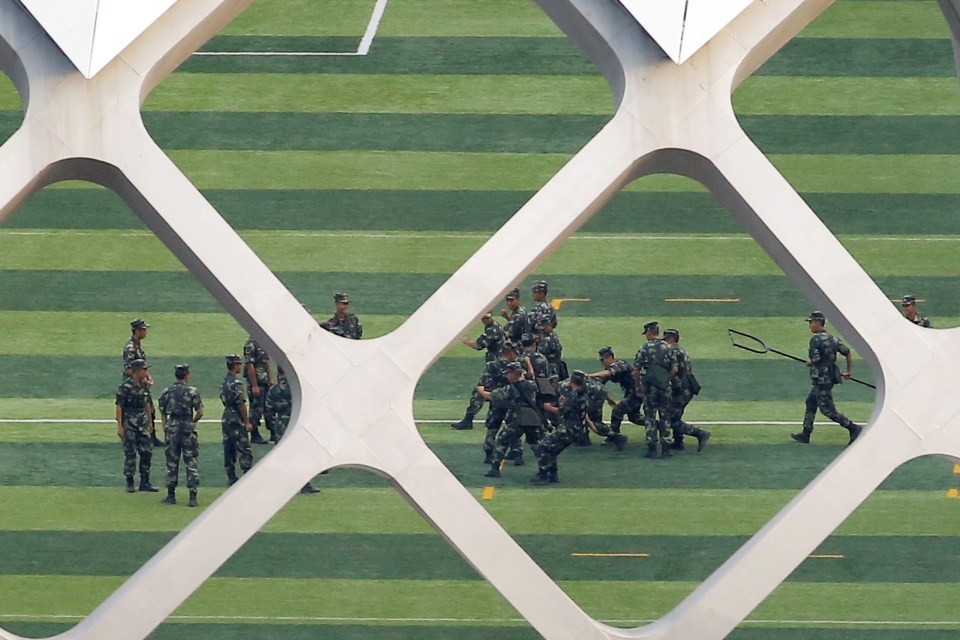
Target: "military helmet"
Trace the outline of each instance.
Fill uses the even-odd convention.
[[[334,295],[334,303],[345,303],[349,304],[351,301],[348,294],[341,292],[336,292]]]
[[[518,288],[515,287],[509,291],[505,296],[505,300],[519,299],[520,296]]]
[[[825,321],[825,315],[820,311],[816,310],[811,312],[807,319],[808,322],[817,321],[824,325]]]
[[[131,330],[137,330],[144,329],[150,327],[150,326],[144,319],[140,318],[136,318],[130,322]]]
[[[532,292],[542,292],[546,293],[548,290],[548,285],[547,281],[543,280],[537,280],[532,284],[531,289]]]
[[[186,375],[190,373],[189,365],[186,363],[183,363],[175,365],[175,377],[182,378]]]
[[[232,367],[242,363],[242,357],[236,354],[232,354],[225,357],[226,365],[228,368],[232,368]]]
[[[643,325],[644,333],[650,332],[655,334],[659,333],[659,325],[658,321],[650,321]]]
[[[901,302],[902,306],[904,307],[916,304],[917,300],[916,296],[912,295],[904,295]]]

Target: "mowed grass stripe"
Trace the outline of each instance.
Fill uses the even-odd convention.
[[[501,227],[534,193],[524,191],[296,190],[207,190],[203,193],[236,230],[375,231],[492,232]],[[821,219],[837,234],[960,236],[960,217],[953,213],[960,208],[960,194],[831,194],[803,193],[804,198]],[[639,234],[738,234],[744,230],[709,193],[692,191],[671,193],[620,192],[580,230],[607,235],[616,233]],[[0,230],[18,229],[144,229],[143,224],[114,193],[105,189],[57,189],[41,190],[9,216]]]
[[[196,73],[346,73],[468,75],[599,75],[598,70],[571,41],[565,38],[482,37],[399,37],[379,36],[366,56],[194,56],[181,67],[181,71]],[[867,39],[863,38],[798,38],[790,42],[758,71],[757,75],[856,77],[860,76],[919,77],[956,77],[950,39],[914,38]],[[211,41],[202,51],[221,52],[347,52],[357,50],[357,37],[330,38],[257,36],[220,36]]]
[[[781,444],[733,445],[711,442],[705,453],[685,452],[668,462],[643,459],[644,446],[635,444],[620,454],[608,446],[573,447],[565,451],[559,463],[561,483],[565,488],[600,489],[611,487],[643,489],[722,489],[741,490],[764,489],[802,489],[844,450],[843,443],[802,447],[784,435]],[[118,441],[114,444],[6,443],[0,450],[0,478],[5,486],[115,487],[122,498],[122,448]],[[482,474],[490,468],[482,463],[482,432],[475,432],[473,442],[454,445],[433,445],[432,449],[464,485],[474,489],[492,485],[502,489],[527,490],[536,469],[506,465],[503,477],[493,482]],[[938,492],[944,501],[944,508],[955,508],[955,503],[946,499],[946,491],[952,481],[950,470],[941,460],[923,459],[904,467],[881,486],[887,489],[923,489]],[[201,451],[200,472],[205,487],[226,487],[219,442],[206,440]],[[385,481],[375,475],[355,470],[344,470],[315,479],[318,487],[384,487]],[[642,440],[642,428],[628,425],[623,429],[634,441]],[[161,456],[158,448],[156,480],[162,482]],[[159,505],[159,496],[137,498],[142,502]],[[256,446],[256,456],[266,455],[268,447]],[[825,426],[817,430],[840,432],[840,427]],[[59,460],[57,468],[49,468],[49,460]],[[798,402],[798,414],[802,409],[802,397]]]
[[[499,486],[492,500],[481,500],[482,486],[472,486],[469,491],[512,535],[564,535],[572,533],[596,535],[620,535],[638,528],[638,514],[642,513],[642,532],[647,535],[749,536],[757,531],[795,496],[797,489],[722,489],[706,487],[695,490],[664,488],[583,488],[566,485],[543,491]],[[224,486],[214,486],[213,479],[201,476],[200,509],[166,508],[154,494],[124,494],[120,480],[110,487],[36,486],[0,486],[0,497],[19,506],[5,513],[0,528],[6,531],[41,531],[62,528],[65,521],[73,532],[178,532],[223,493]],[[266,533],[403,534],[434,535],[433,528],[386,482],[367,488],[330,486],[334,480],[342,484],[344,470],[335,470],[314,482],[323,489],[318,496],[296,496],[261,530]],[[834,536],[956,536],[955,503],[945,498],[945,490],[883,490],[874,493],[835,532]],[[902,473],[914,474],[912,461],[905,469],[896,471],[891,482],[896,482]],[[204,447],[200,456],[216,457],[219,449],[215,440],[210,455]],[[208,442],[207,425],[201,425],[201,446]],[[940,459],[945,476],[952,470]],[[510,476],[523,470],[507,468]],[[220,428],[210,431],[210,438],[217,436]]]
[[[401,580],[397,581],[211,578],[175,612],[180,616],[278,616],[354,618],[369,619],[372,602],[376,604],[378,618],[418,619],[463,618],[474,624],[487,617],[502,623],[515,621],[520,617],[486,581]],[[813,583],[794,582],[783,585],[747,619],[804,621],[841,620],[875,620],[905,623],[955,619],[953,603],[960,594],[960,584]],[[559,585],[591,615],[599,619],[640,622],[655,619],[667,613],[699,585],[691,582],[618,582],[614,597],[608,584],[601,581],[563,582]],[[35,615],[82,614],[90,611],[124,582],[121,577],[7,576],[0,578],[0,588],[11,595],[6,604],[12,610]]]
[[[216,576],[242,578],[296,578],[386,580],[479,580],[483,579],[442,537],[431,535],[389,534],[302,534],[258,533],[218,570]],[[641,524],[634,535],[582,535],[573,530],[564,535],[519,535],[514,538],[553,579],[568,581],[601,580],[611,582],[636,581],[699,581],[707,577],[748,540],[744,536],[644,535]],[[34,575],[107,576],[132,574],[173,538],[172,532],[124,532],[0,531],[0,547],[7,559],[0,568],[3,575]],[[954,554],[960,540],[955,537],[838,536],[828,539],[813,553],[837,556],[843,562],[823,562],[811,557],[789,576],[792,582],[881,582],[948,583],[960,580],[954,570],[942,560]],[[617,554],[637,554],[636,558],[612,557]],[[128,548],[128,553],[116,554],[118,547]],[[349,563],[341,562],[345,556],[355,559]]]
[[[481,75],[463,76],[360,74],[226,74],[180,73],[171,76],[150,95],[143,108],[150,111],[417,113],[468,113],[613,115],[614,104],[608,87],[602,78],[591,76],[505,76]],[[861,78],[769,77],[748,78],[733,97],[739,115],[957,115],[960,111],[956,98],[956,78]],[[13,110],[21,108],[15,93],[0,94],[0,109]]]

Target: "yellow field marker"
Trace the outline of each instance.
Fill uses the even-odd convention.
[[[807,556],[811,559],[843,559],[845,555],[821,554],[813,555]]]
[[[570,554],[573,557],[592,557],[605,558],[618,557],[641,558],[645,558],[650,557],[649,554],[641,553],[581,553],[575,552]]]
[[[736,303],[740,302],[740,298],[667,298],[664,302],[673,303]]]
[[[956,474],[960,474],[960,464],[955,464],[953,468],[953,473]]]
[[[957,488],[950,488],[947,493],[947,497],[952,499],[956,499],[960,497],[960,493]]]
[[[483,491],[482,498],[484,500],[492,500],[495,491],[495,487],[491,486],[486,486]]]
[[[555,298],[551,300],[551,304],[554,310],[560,310],[561,306],[564,302],[589,302],[592,300],[588,298]]]

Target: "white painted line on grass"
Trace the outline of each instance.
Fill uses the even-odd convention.
[[[243,615],[232,616],[224,615],[171,615],[166,619],[173,621],[297,622],[334,623],[469,623],[496,624],[525,623],[523,618],[423,617],[357,617],[335,616],[265,616]],[[936,626],[953,627],[960,626],[960,620],[916,620],[912,621],[890,620],[805,620],[783,619],[747,619],[741,624],[748,625],[813,626],[833,625],[838,626],[889,626],[893,627]],[[82,620],[88,616],[73,614],[0,614],[0,619],[45,620]],[[656,621],[652,619],[601,619],[600,622],[611,624],[646,624]]]
[[[377,0],[368,24],[356,50],[351,52],[287,52],[253,51],[207,52],[201,51],[193,53],[194,56],[211,57],[289,57],[366,56],[369,52],[386,9],[388,0]]]

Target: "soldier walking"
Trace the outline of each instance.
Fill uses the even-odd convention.
[[[157,493],[158,489],[151,485],[149,478],[152,458],[152,447],[148,414],[149,391],[146,382],[148,375],[148,366],[143,359],[134,359],[129,364],[130,376],[125,378],[119,386],[116,396],[116,410],[117,434],[123,443],[124,460],[123,471],[126,481],[126,491],[133,494],[136,490],[134,484],[134,474],[139,456],[140,491]]]
[[[243,365],[243,359],[238,355],[227,355],[226,360],[227,373],[220,386],[220,399],[224,407],[221,419],[224,460],[228,486],[232,485],[238,480],[235,467],[238,460],[241,473],[246,473],[252,467],[253,457],[248,435],[252,430],[246,403],[246,396],[243,385],[237,377]]]
[[[495,362],[500,356],[501,350],[506,338],[502,328],[494,318],[492,312],[488,312],[480,318],[485,330],[474,342],[465,335],[462,339],[463,344],[475,350],[481,350],[486,349],[485,358],[486,363]],[[450,424],[453,429],[462,430],[469,430],[473,428],[473,420],[482,408],[484,400],[474,387],[464,417],[458,422]]]
[[[644,324],[644,334],[647,341],[637,353],[634,365],[635,382],[642,391],[647,450],[645,457],[656,458],[658,442],[660,446],[660,458],[671,458],[669,426],[671,406],[670,392],[672,378],[677,375],[678,369],[675,351],[669,344],[659,338],[659,324],[655,320]]]
[[[683,435],[690,435],[696,438],[698,442],[697,451],[702,451],[711,435],[710,431],[701,429],[682,420],[683,415],[687,406],[700,391],[700,385],[693,372],[691,359],[685,350],[679,346],[680,332],[676,329],[667,329],[664,333],[664,341],[674,349],[678,367],[678,374],[672,380],[670,392],[670,401],[671,405],[669,423],[672,430],[673,440],[672,447],[677,450],[684,450]]]
[[[534,446],[538,444],[544,423],[542,408],[538,406],[538,391],[535,382],[523,378],[523,367],[518,361],[507,363],[504,368],[507,384],[490,392],[481,386],[477,390],[486,399],[490,400],[491,407],[503,411],[505,416],[505,426],[497,434],[494,448],[490,457],[492,468],[483,475],[489,477],[501,477],[501,467],[508,451],[520,447],[520,440],[525,436],[527,445]]]
[[[812,387],[805,404],[805,412],[802,432],[790,434],[793,440],[800,443],[809,443],[814,427],[814,419],[818,409],[828,418],[844,427],[849,433],[848,444],[852,444],[860,434],[863,427],[854,423],[837,409],[834,403],[832,392],[833,386],[852,376],[853,359],[851,351],[840,339],[829,334],[825,329],[825,315],[819,311],[813,311],[807,319],[812,336],[809,344],[807,365],[810,369],[810,374]],[[844,356],[846,360],[846,371],[841,373],[837,364],[837,353]]]
[[[575,370],[560,388],[558,404],[545,407],[550,412],[559,415],[558,426],[543,438],[535,448],[539,468],[538,472],[531,480],[532,484],[559,483],[557,460],[560,454],[572,444],[575,436],[583,427],[584,422],[591,429],[596,429],[586,413],[585,397],[583,390],[587,378],[583,371]]]
[[[180,457],[182,457],[185,469],[189,498],[188,507],[196,507],[199,482],[198,464],[199,452],[197,424],[205,412],[198,389],[189,385],[191,375],[188,364],[178,364],[175,368],[176,382],[164,390],[158,401],[162,423],[166,440],[166,481],[167,495],[162,502],[166,504],[176,505],[176,489],[178,482]]]

